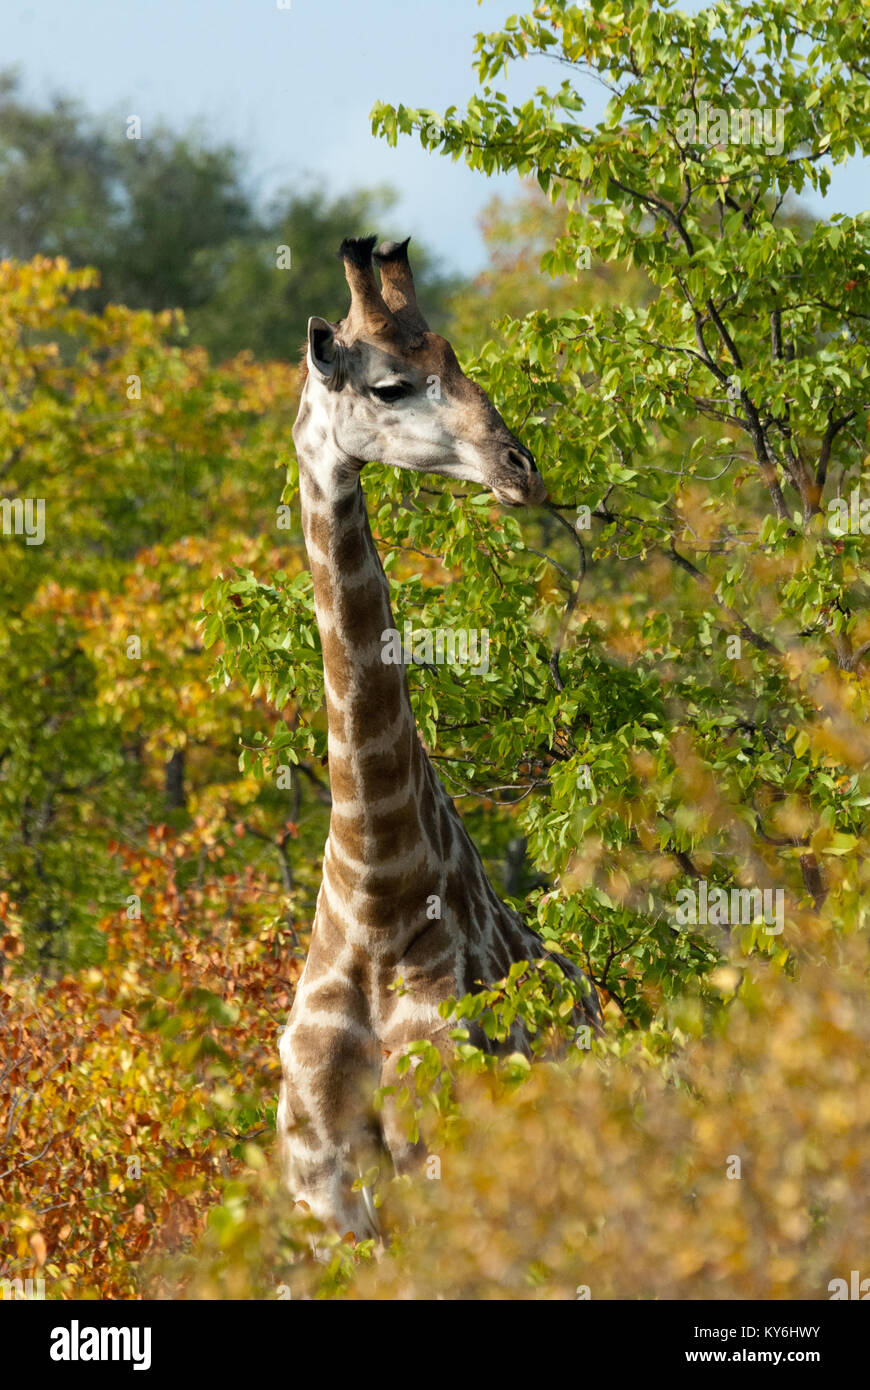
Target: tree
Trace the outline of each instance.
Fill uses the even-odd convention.
[[[229,146],[211,148],[192,133],[183,136],[161,127],[134,141],[119,133],[113,143],[117,197],[113,243],[104,260],[91,254],[89,261],[100,269],[104,299],[157,311],[169,308],[190,309],[207,302],[216,285],[204,271],[203,257],[212,250],[253,235],[257,220],[242,175],[241,152]]]
[[[17,77],[8,71],[0,73],[0,177],[4,194],[0,211],[0,255],[25,260],[38,253],[51,257],[64,254],[79,265],[104,258],[111,243],[112,202],[110,189],[114,166],[110,139],[87,123],[75,102],[58,97],[48,110],[35,110],[19,98]]]
[[[76,103],[60,96],[46,111],[33,108],[21,99],[16,78],[8,72],[0,76],[0,179],[4,192],[0,224],[0,255],[25,260],[37,255],[68,258],[74,266],[96,265],[101,273],[100,285],[91,287],[90,302],[99,307],[111,301],[148,309],[185,308],[202,302],[213,288],[196,267],[197,252],[251,233],[255,218],[241,178],[241,156],[229,146],[210,148],[193,134],[179,135],[161,127],[130,140],[123,122],[97,122]]]
[[[508,316],[515,319],[542,308],[554,317],[566,310],[588,310],[608,298],[617,298],[621,303],[641,306],[652,294],[649,279],[641,268],[589,259],[589,267],[583,266],[583,256],[563,274],[541,276],[540,260],[566,232],[568,209],[564,199],[551,200],[534,179],[526,178],[518,197],[493,197],[479,219],[489,261],[471,285],[464,286],[450,301],[449,337],[472,355],[480,350],[481,337],[495,323]]]
[[[423,143],[483,171],[529,174],[568,209],[565,229],[541,259],[550,274],[583,276],[587,259],[642,268],[651,288],[645,304],[610,302],[502,323],[500,342],[485,345],[477,369],[494,397],[510,401],[574,536],[573,576],[557,554],[565,597],[536,617],[547,643],[504,705],[519,710],[544,699],[551,766],[526,802],[525,825],[539,864],[560,874],[559,921],[577,927],[628,1011],[672,985],[674,963],[655,933],[670,934],[678,956],[686,949],[674,912],[678,893],[765,886],[785,892],[792,924],[817,911],[850,926],[864,921],[860,837],[866,832],[866,687],[860,678],[870,647],[865,543],[861,534],[829,527],[829,501],[863,486],[867,397],[868,216],[783,226],[786,198],[808,187],[826,190],[830,165],[866,146],[870,100],[867,27],[850,5],[714,7],[700,14],[597,0],[583,9],[550,3],[478,40],[478,72],[491,85],[514,58],[558,57],[565,81],[513,110],[489,84],[463,114],[376,106],[373,127],[389,139],[418,130]],[[604,121],[584,127],[571,68],[597,72],[613,94]],[[784,957],[797,933],[766,933],[757,914],[741,921],[740,942]],[[521,764],[521,746],[501,722],[486,731],[503,769]],[[731,924],[726,914],[706,935],[727,951]],[[587,765],[594,791],[577,789],[580,766]],[[552,684],[529,684],[546,665]],[[528,605],[526,643],[536,619]]]
[[[283,890],[311,881],[303,866],[288,883],[284,850],[287,822],[322,818],[322,803],[238,772],[239,737],[267,739],[279,714],[231,681],[213,694],[207,686],[211,662],[197,631],[202,591],[223,568],[253,563],[280,577],[301,567],[300,543],[280,528],[281,458],[292,420],[296,367],[237,361],[232,368],[214,370],[201,349],[183,349],[169,341],[176,318],[110,307],[101,315],[85,312],[71,301],[94,281],[93,271],[72,271],[61,261],[0,266],[0,455],[4,497],[0,509],[0,586],[3,596],[0,689],[0,890],[21,921],[28,966],[99,960],[105,948],[99,916],[126,896],[114,844],[139,844],[151,826],[173,818],[174,828],[222,843],[229,871],[273,845],[271,870]],[[167,779],[176,804],[167,806]]]

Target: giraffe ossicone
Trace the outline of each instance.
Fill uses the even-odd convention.
[[[430,331],[417,304],[406,242],[376,245],[374,237],[346,239],[340,249],[351,294],[350,311],[336,324],[315,316],[309,320],[304,386],[294,429],[303,524],[323,653],[332,808],[309,952],[281,1043],[282,1083],[276,1122],[280,1155],[288,1191],[326,1224],[362,1239],[379,1233],[369,1190],[354,1190],[355,1180],[386,1152],[401,1173],[422,1159],[390,1104],[375,1116],[370,1103],[375,1089],[397,1083],[397,1064],[411,1043],[423,1040],[444,1047],[452,1022],[441,1017],[440,1004],[503,978],[513,963],[545,955],[544,944],[496,894],[460,818],[421,744],[410,703],[404,664],[382,661],[382,633],[395,627],[385,575],[371,535],[360,479],[366,461],[481,484],[507,505],[540,504],[547,495],[531,454],[512,433],[482,389],[465,376],[447,340]],[[576,1023],[602,1027],[595,989],[572,964],[556,956],[564,971],[587,985]],[[510,1047],[528,1051],[527,1039],[518,1029]]]

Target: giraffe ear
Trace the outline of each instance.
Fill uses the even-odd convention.
[[[335,373],[338,356],[338,347],[335,341],[333,326],[325,320],[317,316],[309,318],[308,326],[308,353],[310,365],[323,377],[330,377]]]

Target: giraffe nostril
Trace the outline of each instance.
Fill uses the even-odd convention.
[[[524,446],[518,444],[508,449],[508,456],[513,464],[526,472],[536,473],[537,470],[533,456]]]

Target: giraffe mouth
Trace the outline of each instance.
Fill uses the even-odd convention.
[[[542,505],[547,499],[547,490],[542,478],[536,473],[532,473],[525,479],[521,485],[508,484],[492,485],[491,490],[497,501],[504,505],[513,507]]]

